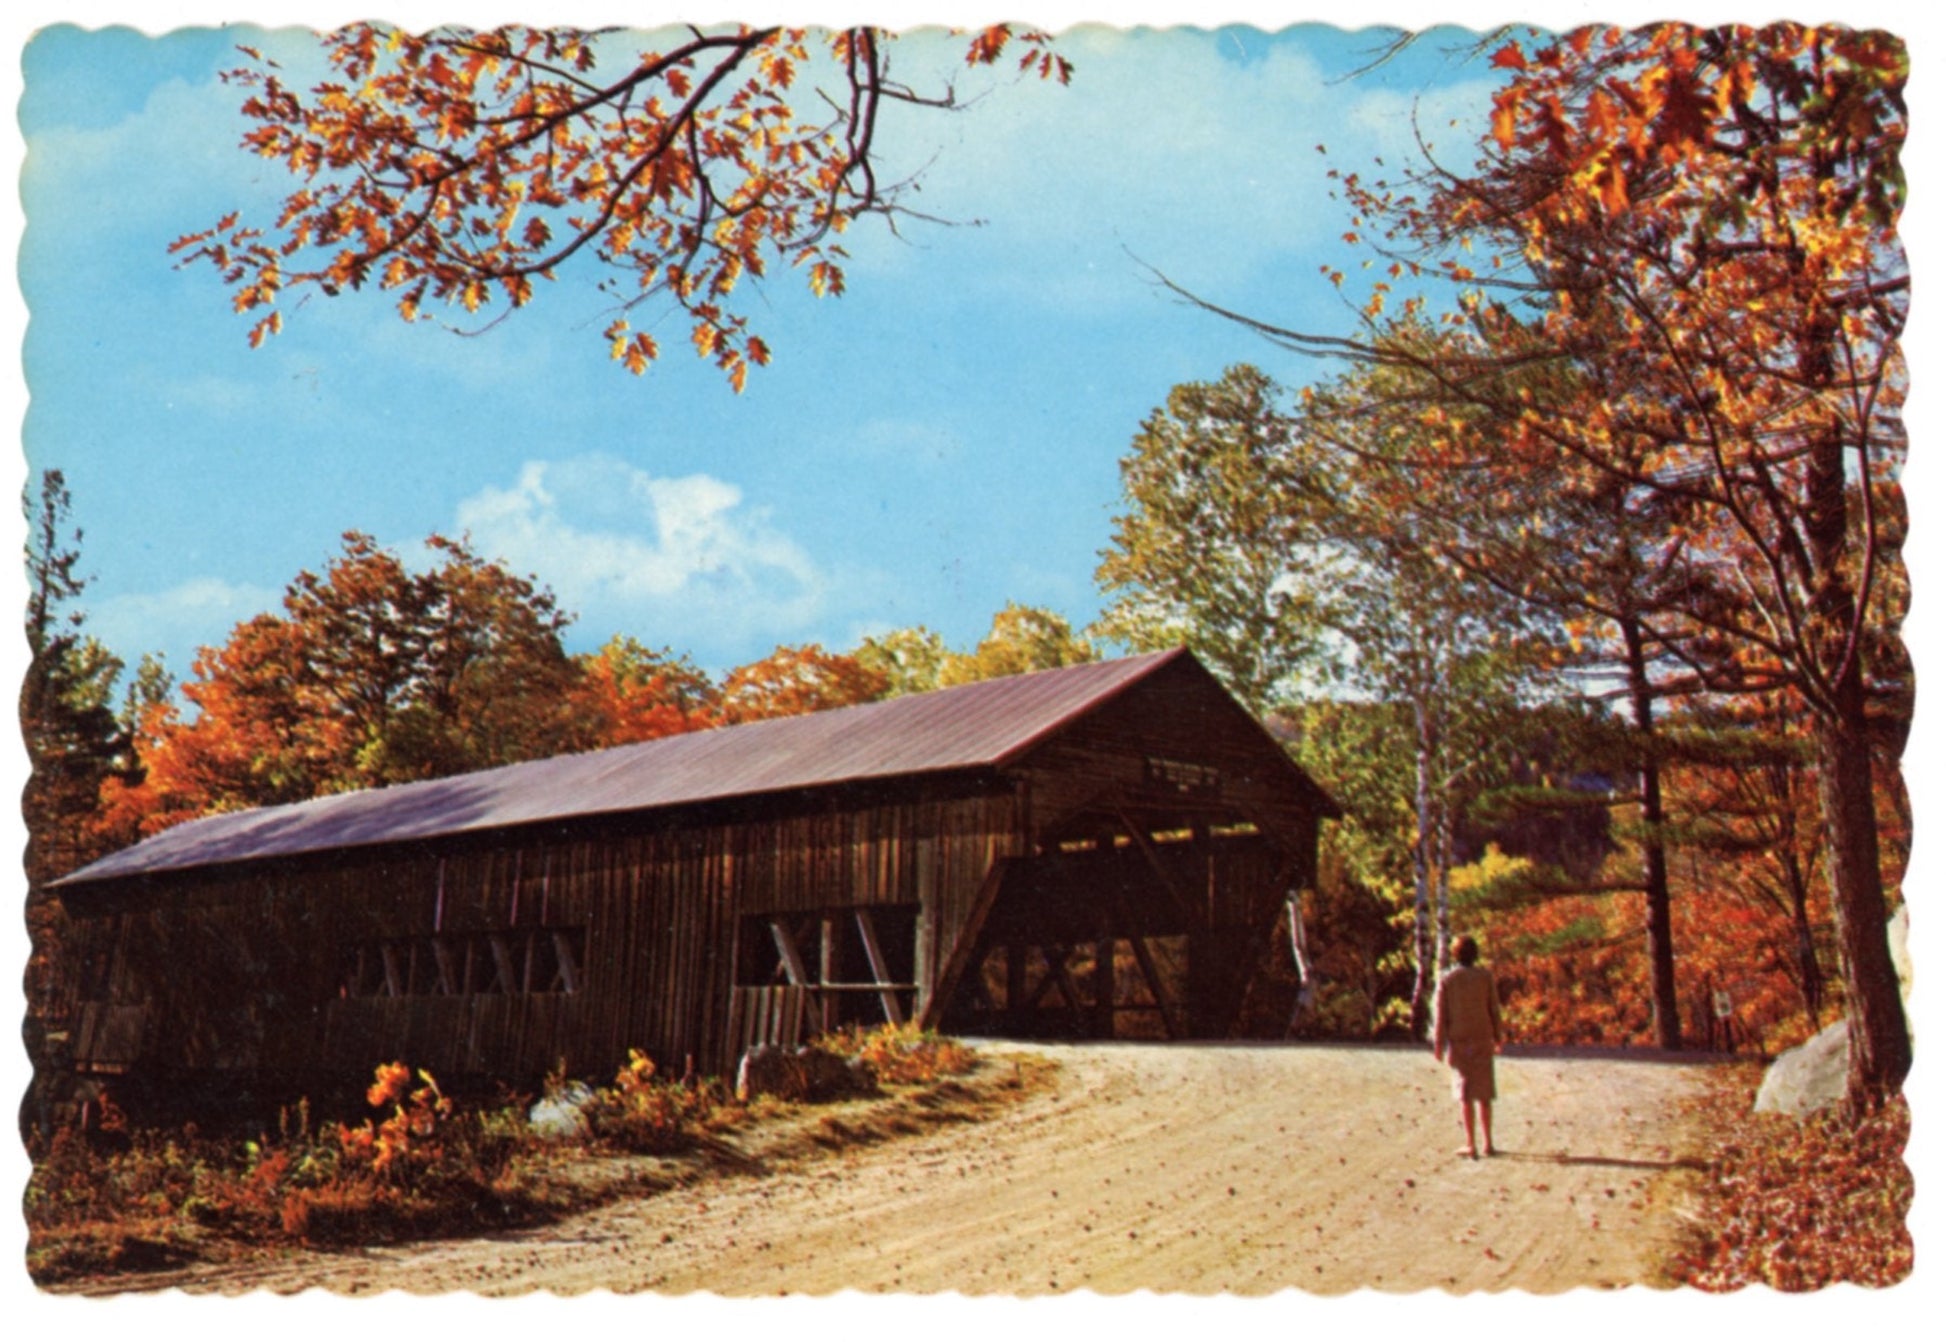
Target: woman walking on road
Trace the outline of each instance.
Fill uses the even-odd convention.
[[[1467,1144],[1458,1154],[1477,1159],[1475,1107],[1487,1156],[1496,1154],[1492,1139],[1491,1106],[1495,1096],[1494,1057],[1501,1039],[1500,1006],[1492,973],[1478,965],[1479,947],[1471,936],[1461,936],[1454,945],[1453,954],[1458,963],[1439,981],[1434,1004],[1433,1050],[1436,1058],[1453,1068],[1455,1094],[1460,1103]]]

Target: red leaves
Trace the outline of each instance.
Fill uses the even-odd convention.
[[[970,66],[994,63],[1013,36],[1009,25],[1002,24],[988,27],[976,34],[970,43],[964,57],[966,64]]]
[[[1705,1176],[1699,1232],[1679,1258],[1679,1269],[1687,1284],[1715,1292],[1761,1283],[1783,1291],[1813,1290],[1844,1281],[1874,1288],[1896,1284],[1911,1274],[1914,1248],[1905,1221],[1913,1193],[1912,1177],[1902,1158],[1910,1130],[1910,1111],[1902,1098],[1854,1128],[1828,1112],[1801,1121],[1780,1115],[1749,1113],[1749,1085],[1725,1084],[1703,1102],[1703,1113],[1716,1145]]]

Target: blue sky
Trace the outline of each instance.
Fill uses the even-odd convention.
[[[1414,109],[1457,151],[1487,104],[1485,74],[1447,56],[1467,39],[1453,30],[1368,78],[1338,84],[1376,38],[1329,29],[1071,33],[1062,44],[1080,71],[1070,89],[1004,80],[965,112],[912,114],[886,126],[889,174],[924,168],[919,208],[978,226],[855,227],[846,296],[816,301],[791,271],[765,282],[754,318],[777,355],[739,397],[690,353],[676,314],[645,313],[669,353],[641,380],[608,361],[600,332],[611,314],[588,273],[568,272],[531,307],[472,337],[400,322],[379,292],[292,309],[283,335],[252,352],[212,272],[173,269],[165,244],[235,208],[264,220],[290,182],[236,149],[238,93],[215,79],[247,42],[302,70],[311,44],[300,31],[184,31],[158,38],[61,26],[42,30],[25,49],[22,285],[27,304],[28,463],[66,471],[86,538],[89,628],[127,660],[160,649],[180,676],[197,645],[221,641],[236,621],[273,606],[296,571],[321,564],[350,527],[411,553],[429,532],[468,532],[482,551],[539,576],[577,616],[577,649],[621,631],[723,669],[791,641],[847,648],[865,633],[921,622],[968,646],[1007,600],[1047,605],[1082,625],[1099,609],[1092,574],[1117,501],[1116,463],[1140,421],[1175,385],[1253,359],[1294,380],[1315,370],[1165,296],[1145,265],[1223,301],[1312,326],[1342,322],[1319,263],[1343,263],[1344,214],[1326,197],[1325,166],[1404,157]],[[955,67],[957,46],[937,34],[909,39],[897,56],[915,80]]]

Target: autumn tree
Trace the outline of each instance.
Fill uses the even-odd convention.
[[[653,651],[632,637],[617,634],[594,653],[575,658],[576,674],[567,696],[576,749],[596,749],[658,738],[716,725],[719,693],[707,674],[689,659],[666,648]]]
[[[720,683],[719,700],[723,722],[737,724],[828,710],[874,701],[884,694],[887,682],[884,674],[863,665],[851,655],[827,653],[820,645],[780,646],[767,657],[729,671]]]
[[[643,302],[668,303],[688,318],[690,343],[740,390],[751,366],[768,363],[771,353],[744,310],[739,289],[777,266],[799,269],[817,296],[844,291],[844,229],[862,215],[901,215],[912,182],[886,178],[879,160],[881,130],[893,112],[951,108],[957,100],[950,84],[918,88],[895,70],[896,39],[880,29],[692,28],[645,33],[509,26],[483,32],[448,27],[417,35],[364,22],[319,36],[327,76],[309,90],[291,86],[277,62],[245,47],[249,62],[225,77],[245,90],[243,149],[288,171],[298,182],[267,229],[229,216],[172,244],[182,261],[209,263],[220,275],[238,312],[253,316],[252,345],[280,329],[288,295],[337,295],[373,285],[398,295],[398,313],[413,322],[440,305],[481,321],[522,306],[578,256],[608,267],[616,317],[604,333],[613,358],[638,374],[660,355],[657,341],[628,315]],[[1066,83],[1072,69],[1040,33],[996,25],[965,38],[964,63],[990,67],[1007,56],[1021,72]]]
[[[1769,957],[1785,969],[1797,990],[1810,1035],[1822,1028],[1826,978],[1815,911],[1824,903],[1814,890],[1823,856],[1814,778],[1814,749],[1801,730],[1801,716],[1774,694],[1696,706],[1679,720],[1681,750],[1672,763],[1672,810],[1685,847],[1721,902],[1725,897],[1752,905],[1781,924],[1783,931]],[[1759,958],[1753,949],[1745,963]]]
[[[434,535],[427,543],[439,562],[417,574],[369,536],[352,531],[322,572],[302,571],[287,588],[282,615],[263,613],[239,624],[221,647],[202,649],[180,691],[184,704],[160,697],[143,707],[137,737],[141,777],[103,787],[99,827],[123,843],[204,813],[297,801],[331,792],[439,776],[553,754],[575,746],[572,691],[576,673],[559,640],[569,620],[544,589],[473,552],[466,544]]]
[[[1089,663],[1099,659],[1099,651],[1091,641],[1074,630],[1067,618],[1045,608],[1009,602],[993,616],[989,630],[969,653],[949,653],[940,670],[939,685],[944,687]]]
[[[1496,449],[1540,472],[1589,473],[1656,500],[1668,511],[1680,572],[1662,612],[1682,623],[1710,689],[1735,694],[1788,686],[1810,716],[1851,1037],[1850,1107],[1873,1108],[1901,1084],[1911,1049],[1887,943],[1864,657],[1875,588],[1897,564],[1876,511],[1905,451],[1897,414],[1906,382],[1897,347],[1909,281],[1895,229],[1902,198],[1904,46],[1888,34],[1790,25],[1705,29],[1663,23],[1632,32],[1595,28],[1504,43],[1492,59],[1505,74],[1476,163],[1463,171],[1430,162],[1403,181],[1341,179],[1359,240],[1393,261],[1388,283],[1450,281],[1456,292],[1441,314],[1472,347],[1431,356],[1388,339],[1377,318],[1393,295],[1376,288],[1354,336],[1256,325],[1289,346],[1416,369],[1501,426]],[[1509,366],[1571,365],[1555,396],[1503,376]],[[1422,291],[1400,300],[1407,312],[1434,312]]]
[[[547,756],[563,749],[573,730],[570,696],[578,671],[562,648],[562,636],[571,622],[549,590],[474,551],[468,542],[435,535],[426,543],[439,559],[437,566],[414,577],[412,603],[419,624],[413,636],[416,685],[407,716],[394,733],[400,743],[389,748],[405,777],[436,776]]]
[[[201,648],[180,691],[186,706],[166,698],[143,708],[135,732],[140,772],[127,779],[110,779],[102,788],[96,826],[112,846],[121,846],[205,813],[304,800],[319,793],[344,765],[346,733],[342,720],[309,710],[297,689],[307,672],[293,624],[263,613],[236,626],[223,646]]]
[[[1097,661],[1100,651],[1086,635],[1077,632],[1065,617],[1049,609],[1010,602],[993,616],[987,632],[971,650],[951,648],[941,634],[922,625],[864,637],[850,655],[866,668],[884,677],[886,698]]]

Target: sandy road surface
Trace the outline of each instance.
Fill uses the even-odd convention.
[[[1603,1057],[1515,1056],[1501,1059],[1496,1138],[1506,1155],[1473,1163],[1454,1156],[1460,1133],[1443,1071],[1423,1050],[1323,1046],[1055,1045],[1038,1049],[1061,1064],[1057,1085],[987,1122],[801,1160],[761,1178],[740,1178],[615,1204],[533,1232],[209,1270],[169,1284],[219,1292],[318,1285],[342,1292],[708,1291],[739,1296],[860,1290],[1032,1294],[1069,1290],[1263,1293],[1291,1286],[1329,1294],[1358,1288],[1555,1291],[1651,1280],[1676,1233],[1696,1151],[1674,1102],[1700,1082],[1698,1066]]]

